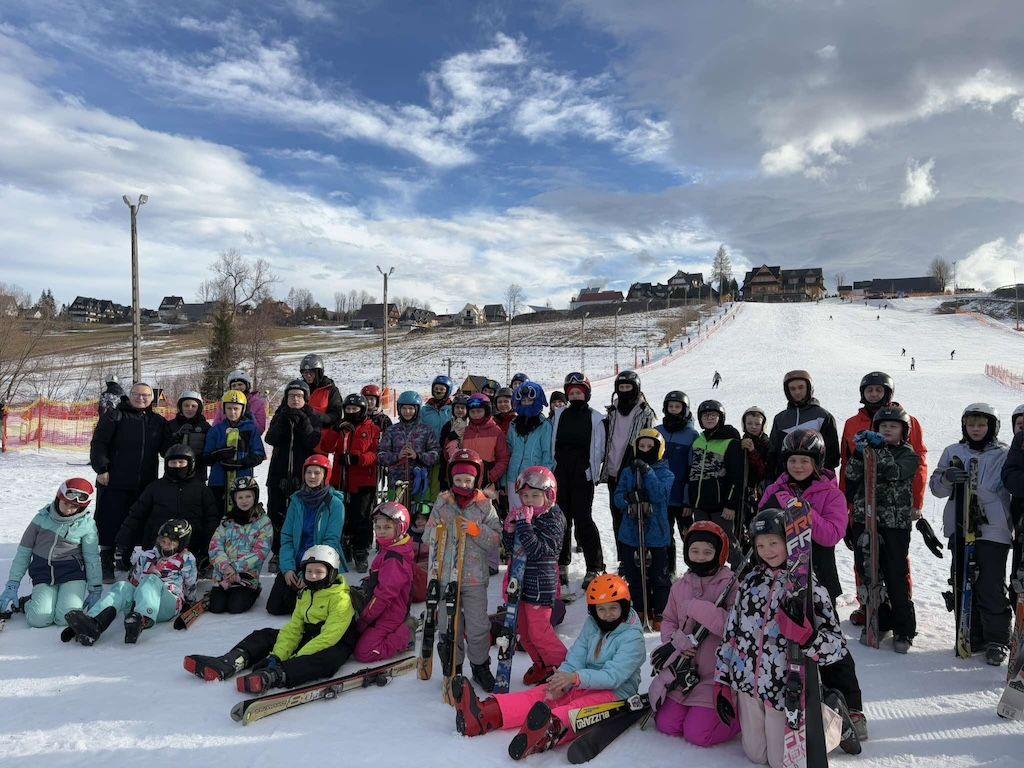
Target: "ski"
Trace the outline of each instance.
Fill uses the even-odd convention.
[[[650,514],[652,509],[649,502],[640,502],[634,506],[638,532],[638,550],[635,556],[639,567],[644,610],[641,617],[645,633],[654,632],[650,618],[650,593],[648,589],[648,552],[645,541],[645,529],[646,519]],[[635,470],[636,484],[638,492],[644,493],[643,476],[639,470]]]
[[[11,618],[12,614],[11,612],[0,612],[0,632],[6,627],[7,620]]]
[[[173,623],[174,630],[186,630],[203,614],[207,611],[209,604],[209,595],[207,594],[181,611],[175,619]]]
[[[226,447],[235,449],[232,459],[232,463],[238,460],[238,446],[240,435],[239,429],[232,427],[226,429],[225,440]],[[226,481],[224,498],[225,500],[225,506],[224,515],[230,514],[232,501],[231,491],[236,477],[236,470],[228,470],[226,473]]]
[[[419,659],[417,663],[417,673],[420,680],[428,680],[432,677],[434,648],[437,625],[437,613],[441,598],[440,582],[444,569],[444,555],[446,540],[446,530],[443,524],[439,523],[434,530],[429,567],[430,576],[427,588],[425,612]]]
[[[961,658],[968,658],[972,655],[971,634],[974,595],[973,588],[976,573],[975,548],[977,519],[973,509],[976,503],[978,475],[978,460],[972,457],[969,461],[967,470],[969,477],[965,488],[961,485],[957,499],[957,523],[963,537],[960,611],[957,623],[956,655]]]
[[[507,576],[505,612],[501,631],[495,639],[497,650],[497,664],[493,694],[508,693],[510,688],[512,664],[518,638],[517,629],[518,611],[527,561],[525,553],[520,545],[518,533],[513,538],[512,558],[508,566]]]
[[[872,448],[864,447],[863,452],[864,468],[865,530],[861,543],[864,562],[865,618],[865,633],[867,646],[878,649],[880,642],[879,614],[882,602],[882,586],[880,576],[879,538],[878,534],[876,496],[876,482],[877,456]]]
[[[626,699],[619,699],[608,702],[581,707],[568,711],[568,723],[572,731],[578,735],[625,712],[641,710],[649,707],[649,698],[647,693],[632,696]]]
[[[386,685],[391,679],[416,668],[416,656],[409,656],[388,663],[359,670],[353,673],[321,682],[245,700],[236,704],[230,711],[231,719],[246,725],[269,716],[313,701],[335,698],[341,694],[354,689]]]
[[[442,688],[442,700],[451,706],[455,704],[450,693],[451,682],[457,671],[457,648],[460,629],[461,601],[461,587],[466,539],[465,533],[460,526],[457,532],[454,560],[449,567],[450,575],[444,594],[445,611],[447,620],[444,636],[438,644],[438,650],[441,658],[444,677]]]
[[[646,716],[650,710],[648,704],[638,709],[630,709],[622,712],[587,729],[571,742],[568,749],[567,757],[570,764],[583,764],[593,759],[598,755],[628,729]]]
[[[997,707],[997,714],[1001,717],[1009,719],[1024,719],[1024,563],[1012,577],[1011,582],[1016,597],[1014,626],[1011,638],[1008,665],[1007,683]],[[1023,536],[1019,535],[1017,546],[1024,546]]]

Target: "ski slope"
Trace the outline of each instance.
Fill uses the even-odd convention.
[[[16,616],[0,637],[0,765],[95,765],[165,758],[206,766],[308,764],[449,766],[458,764],[480,768],[507,764],[508,732],[464,740],[455,733],[453,712],[441,702],[438,676],[427,684],[407,675],[385,688],[356,691],[332,702],[310,704],[245,728],[229,720],[228,711],[239,698],[232,683],[204,684],[182,671],[181,659],[187,652],[221,654],[252,628],[283,624],[258,608],[243,616],[201,618],[188,632],[176,632],[165,624],[146,632],[136,647],[123,646],[119,622],[91,649],[59,643],[57,629],[31,630]],[[781,377],[790,368],[807,368],[814,377],[817,397],[841,422],[856,411],[860,375],[879,368],[895,376],[898,400],[921,420],[933,465],[945,445],[959,439],[959,413],[967,402],[991,401],[1004,416],[1003,438],[1009,438],[1009,412],[1024,396],[984,377],[985,362],[1022,367],[1024,338],[964,316],[932,316],[913,303],[890,302],[889,309],[834,304],[742,307],[735,319],[703,344],[668,365],[643,374],[643,388],[657,411],[667,389],[685,389],[694,405],[711,395],[724,402],[731,424],[752,403],[772,414],[784,406]],[[885,766],[1019,766],[1024,723],[1007,723],[994,715],[1006,669],[987,667],[979,657],[967,661],[954,658],[952,619],[941,603],[949,561],[934,559],[915,532],[912,542],[914,589],[920,633],[909,656],[861,647],[848,620],[852,582],[850,553],[840,545],[837,558],[847,591],[839,610],[861,678],[871,736],[859,758],[833,754],[834,765]],[[49,501],[61,477],[85,472],[83,455],[18,453],[0,456],[0,576],[5,577],[18,539],[34,511]],[[738,740],[706,751],[654,732],[628,732],[592,764],[610,766],[637,759],[648,765],[737,766],[747,764]],[[605,488],[600,487],[595,504],[607,554],[613,552]],[[559,634],[570,643],[586,612],[582,599],[571,606]],[[565,765],[564,749],[528,759],[534,765]],[[940,529],[940,505],[929,497],[925,515]],[[595,387],[594,403],[607,402],[612,384],[606,381]],[[528,663],[522,654],[516,656],[513,691]],[[720,389],[711,392],[711,378],[716,368],[724,377]],[[498,582],[491,585],[492,605],[497,603]],[[917,371],[909,372],[910,356],[917,357]]]

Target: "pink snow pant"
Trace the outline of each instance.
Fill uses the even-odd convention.
[[[374,663],[391,658],[408,648],[412,635],[410,627],[404,622],[395,628],[375,626],[367,627],[360,635],[352,656],[359,662],[370,662]]]
[[[551,607],[530,604],[523,601],[520,605],[517,620],[517,628],[520,642],[533,662],[546,666],[558,667],[568,655],[566,648],[551,625]]]
[[[536,702],[546,700],[546,686],[540,685],[528,690],[509,694],[499,694],[494,696],[501,710],[503,730],[518,729],[523,725],[530,709]],[[547,700],[552,712],[568,729],[566,735],[560,743],[567,743],[576,736],[569,726],[568,713],[572,710],[582,707],[613,701],[617,698],[612,690],[581,690],[577,689],[555,700]]]
[[[658,731],[673,736],[682,736],[687,742],[700,747],[709,747],[731,740],[740,730],[740,723],[736,719],[729,727],[722,723],[714,709],[698,706],[687,706],[668,697],[655,714],[655,724]]]
[[[750,761],[760,764],[767,764],[772,768],[782,768],[784,753],[784,737],[786,722],[785,713],[765,704],[761,699],[752,697],[743,692],[738,692],[738,712],[741,729],[741,739],[745,753]],[[822,704],[822,713],[825,735],[826,751],[830,752],[838,746],[841,735],[842,721],[838,714],[826,705]]]

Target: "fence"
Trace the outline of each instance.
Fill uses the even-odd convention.
[[[1010,370],[1002,366],[986,364],[985,368],[985,372],[988,377],[1008,387],[1019,390],[1024,391],[1024,373]]]

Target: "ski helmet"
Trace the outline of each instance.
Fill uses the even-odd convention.
[[[244,393],[234,390],[227,390],[223,395],[221,399],[222,405],[231,404],[238,404],[244,407],[247,405],[247,398]]]
[[[119,384],[119,377],[114,373],[108,373],[105,378],[104,383],[107,384]]]
[[[303,476],[305,476],[306,469],[310,467],[318,467],[324,470],[324,482],[326,485],[326,479],[330,471],[330,465],[327,455],[313,453],[303,462]]]
[[[570,388],[574,387],[582,389],[584,393],[584,401],[589,402],[591,398],[592,390],[591,384],[588,378],[582,372],[572,372],[565,376],[563,384],[563,388],[568,396]]]
[[[398,502],[394,501],[388,501],[377,506],[370,515],[371,523],[373,519],[378,516],[383,516],[393,521],[399,531],[394,539],[401,539],[407,532],[411,525],[411,516],[409,511],[405,506]]]
[[[303,555],[300,565],[302,576],[307,588],[313,592],[333,585],[337,579],[339,574],[341,563],[337,550],[329,545],[320,544],[310,547]],[[323,579],[312,581],[306,578],[305,570],[307,566],[314,563],[324,565],[327,569],[327,575]]]
[[[253,477],[236,477],[231,487],[230,492],[233,505],[234,503],[235,495],[240,492],[245,491],[249,491],[253,492],[255,497],[254,501],[254,505],[259,502],[260,490],[258,481]]]
[[[347,407],[355,407],[359,408],[356,421],[360,422],[365,418],[368,411],[368,404],[366,399],[363,395],[353,393],[346,396],[343,402],[343,413],[346,420],[349,414],[344,412]]]
[[[894,394],[894,383],[892,378],[889,374],[879,371],[875,371],[865,374],[862,378],[859,386],[860,398],[860,403],[867,405],[864,394],[866,387],[873,385],[882,386],[885,391],[885,395],[878,405],[885,406],[889,404]]]
[[[566,393],[560,390],[556,390],[551,393],[549,400],[549,404],[553,407],[556,402],[567,403],[567,398]]]
[[[655,450],[656,456],[656,461],[661,461],[664,457],[666,446],[664,437],[657,429],[651,428],[644,428],[638,433],[633,443],[634,456],[640,457],[639,443],[641,439],[650,439],[656,442]]]
[[[525,416],[531,417],[540,415],[548,403],[543,387],[539,384],[527,380],[522,383],[515,389],[514,398],[515,408],[516,412]],[[532,404],[526,406],[522,405],[522,401],[525,397],[533,400]]]
[[[518,372],[512,376],[509,387],[514,390],[520,385],[524,382],[528,380],[528,376],[524,373]]]
[[[640,378],[637,373],[631,370],[622,370],[616,377],[614,381],[614,391],[617,393],[620,384],[627,383],[633,385],[634,389],[638,394],[641,390],[641,383]]]
[[[729,551],[729,542],[728,537],[720,526],[709,520],[702,520],[692,524],[683,538],[683,549],[684,561],[691,570],[700,571],[700,566],[705,564],[696,564],[690,561],[689,548],[694,541],[705,541],[715,548],[716,556],[715,564],[719,567],[723,566],[728,561]]]
[[[813,396],[814,391],[813,384],[813,379],[806,370],[798,369],[789,371],[785,374],[783,384],[784,392],[787,402],[792,402],[791,396],[789,392],[788,386],[791,381],[798,380],[804,380],[807,385],[807,400],[809,401]]]
[[[1012,413],[1011,420],[1011,429],[1014,429],[1016,425],[1018,417],[1024,416],[1024,403],[1016,407]]]
[[[448,375],[438,375],[433,380],[431,390],[432,390],[434,386],[441,385],[445,387],[446,391],[444,398],[447,399],[455,389],[455,383]]]
[[[480,393],[475,393],[468,398],[467,407],[467,411],[482,408],[485,412],[485,420],[491,416],[492,411],[490,398],[486,394]]]
[[[467,472],[459,471],[468,468],[460,465],[471,465],[475,470],[475,479],[474,488],[480,488],[483,484],[485,469],[484,463],[479,454],[473,450],[464,448],[456,451],[448,461],[448,479],[450,484],[455,485],[452,481],[456,474],[468,474]]]
[[[491,379],[487,379],[485,385],[480,389],[488,389],[496,393],[500,387],[500,383],[495,380]]]
[[[748,415],[752,414],[760,416],[762,420],[762,431],[767,424],[767,416],[763,409],[755,405],[747,408],[744,412],[741,419],[741,425],[745,425],[745,420]]]
[[[496,401],[498,398],[507,397],[510,401],[514,400],[514,394],[513,390],[509,387],[501,387],[496,391],[495,398]]]
[[[401,419],[401,407],[407,405],[415,406],[415,414],[410,421],[414,421],[419,415],[422,404],[422,399],[419,393],[409,390],[401,392],[397,402],[399,416]]]
[[[552,472],[544,466],[531,466],[522,471],[515,482],[515,491],[517,495],[526,488],[530,488],[544,492],[549,504],[555,504],[557,492],[557,482]]]
[[[809,429],[795,429],[787,434],[783,440],[781,452],[783,463],[787,462],[790,456],[805,456],[811,459],[817,473],[821,469],[826,453],[826,447],[823,437],[817,430]]]
[[[324,368],[323,358],[318,354],[311,353],[304,356],[299,365],[300,373],[309,370],[318,370],[323,372]]]
[[[668,415],[667,406],[669,402],[677,402],[683,405],[682,416],[684,420],[689,418],[691,414],[690,409],[690,402],[687,394],[679,390],[672,390],[667,393],[663,400],[663,415]]]
[[[759,535],[776,535],[786,540],[786,513],[782,509],[767,507],[756,514],[749,526],[749,531],[752,541]]]
[[[710,399],[699,403],[697,415],[699,424],[704,413],[713,412],[718,412],[720,419],[718,427],[724,425],[726,418],[726,413],[723,405],[720,401]],[[702,430],[704,425],[700,424]]]
[[[191,523],[184,519],[179,518],[166,521],[160,526],[157,532],[157,538],[166,537],[177,542],[177,549],[173,554],[179,553],[188,548],[191,536],[193,531]],[[160,553],[164,554],[161,548]]]
[[[363,386],[360,392],[364,397],[373,397],[377,399],[378,405],[382,395],[380,387],[375,384],[370,384]]]
[[[909,436],[911,428],[911,420],[906,410],[901,407],[892,404],[879,408],[875,413],[872,420],[872,427],[877,430],[877,428],[883,421],[890,421],[899,422],[902,426],[902,441],[906,441]]]
[[[468,405],[470,398],[466,393],[459,392],[452,397],[451,404],[453,408],[458,405],[466,408],[468,414]]]
[[[963,425],[963,421],[967,416],[974,415],[983,416],[989,421],[989,431],[987,437],[988,441],[997,439],[1001,424],[998,412],[992,405],[982,402],[977,402],[969,405],[964,409],[961,417],[962,435],[965,440],[968,440],[966,429]]]
[[[171,468],[168,466],[172,460],[183,459],[187,462],[185,472],[180,475],[181,479],[192,477],[194,473],[196,464],[196,458],[193,449],[187,444],[178,443],[168,448],[165,454],[165,473],[169,473]]]
[[[89,506],[93,499],[95,494],[95,489],[91,482],[83,478],[76,477],[64,481],[59,487],[57,494],[57,499],[61,499],[74,506],[80,511],[84,510]]]
[[[291,391],[299,391],[303,394],[305,402],[308,404],[310,397],[310,389],[308,384],[302,379],[293,379],[285,386],[285,399],[287,400],[288,393]]]
[[[628,583],[620,576],[612,574],[600,574],[593,579],[587,589],[587,608],[588,612],[602,633],[608,633],[629,620],[631,601]],[[620,607],[620,615],[617,620],[607,621],[600,618],[597,612],[598,605],[617,603]]]
[[[225,378],[225,389],[230,389],[232,384],[237,381],[240,381],[246,385],[246,393],[249,393],[253,391],[253,382],[251,377],[242,370],[238,369],[230,372]]]
[[[205,406],[205,402],[202,396],[198,391],[192,390],[184,390],[178,397],[176,406],[178,411],[181,411],[182,402],[186,400],[192,400],[198,403],[200,412],[202,412]]]

